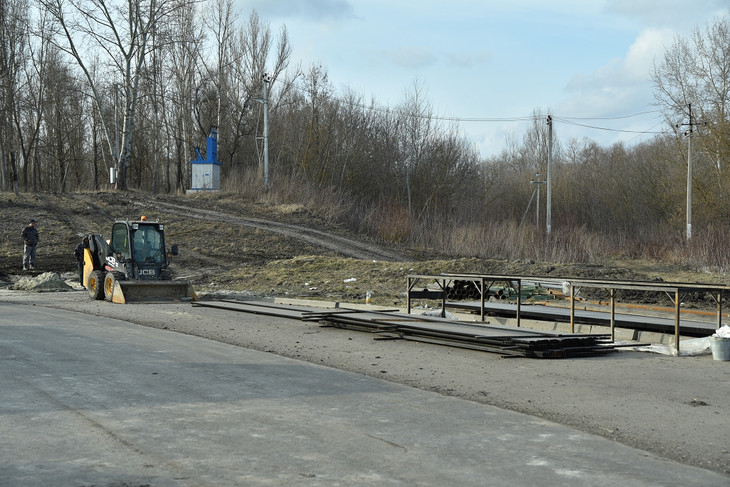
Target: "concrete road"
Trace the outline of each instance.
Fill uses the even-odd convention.
[[[728,486],[728,476],[669,461],[637,449],[530,416],[334,369],[202,338],[71,311],[0,302],[0,487],[66,486],[83,487],[303,485],[308,486],[373,486],[396,485],[445,486]],[[140,305],[133,310],[143,314],[146,308]]]

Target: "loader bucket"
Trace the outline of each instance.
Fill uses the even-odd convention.
[[[181,301],[197,301],[197,297],[194,292],[191,284],[187,281],[120,281],[118,280],[114,282],[114,287],[111,301],[117,303],[148,302]]]

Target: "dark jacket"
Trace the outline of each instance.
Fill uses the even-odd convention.
[[[36,246],[39,242],[39,233],[37,229],[29,225],[25,227],[21,234],[23,240],[25,245],[32,246]]]

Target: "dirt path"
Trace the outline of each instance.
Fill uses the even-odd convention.
[[[231,225],[240,225],[280,234],[331,250],[343,256],[365,260],[391,261],[396,262],[409,260],[405,256],[376,245],[366,243],[307,227],[256,218],[234,216],[224,212],[192,207],[155,200],[154,205],[168,213],[182,217],[208,221],[222,222]],[[149,205],[149,202],[142,203],[130,201],[135,204],[142,205]]]
[[[84,215],[84,211],[72,211],[67,206],[67,200],[64,198],[60,198],[56,195],[49,194],[44,197],[44,205],[49,213],[55,215],[60,224],[65,226],[77,236],[80,237],[84,234],[89,233],[96,233],[93,229],[98,225],[88,216]],[[97,206],[92,206],[85,202],[85,204],[88,208],[87,214],[96,213],[102,213],[102,209]]]

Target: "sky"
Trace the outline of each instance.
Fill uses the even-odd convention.
[[[292,48],[292,64],[304,67],[322,66],[337,93],[352,91],[387,108],[403,103],[416,84],[423,90],[435,116],[475,120],[459,122],[459,127],[484,158],[498,155],[510,140],[520,142],[530,123],[523,120],[537,112],[553,115],[555,135],[563,145],[571,139],[588,138],[605,147],[619,141],[632,145],[650,139],[656,131],[668,129],[656,107],[650,73],[655,62],[661,64],[665,52],[679,36],[688,38],[694,30],[703,30],[711,19],[730,15],[730,0],[439,0],[233,0],[243,20],[255,9],[274,34],[284,25]]]

